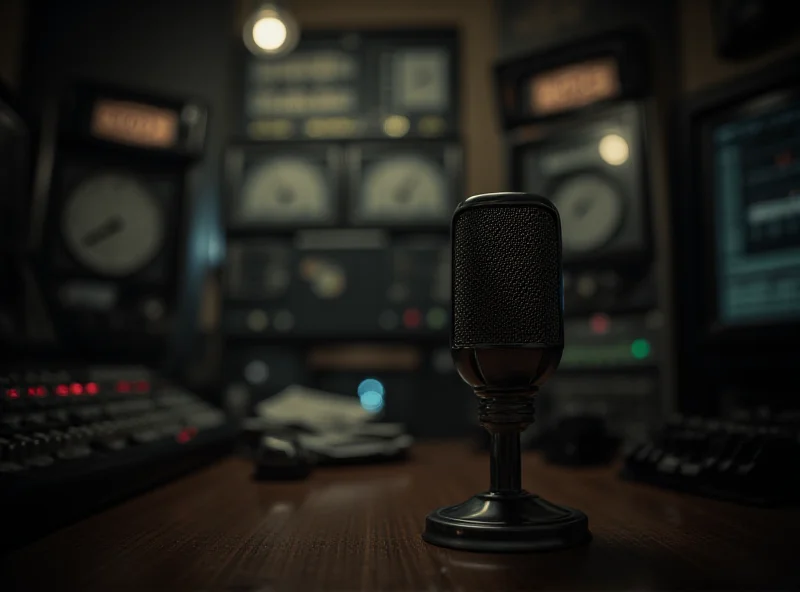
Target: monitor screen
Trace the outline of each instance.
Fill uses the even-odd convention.
[[[708,128],[711,153],[711,179],[714,268],[715,272],[716,321],[723,326],[765,325],[800,321],[800,99],[765,97],[749,104],[732,115],[720,119]]]

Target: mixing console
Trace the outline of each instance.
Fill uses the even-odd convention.
[[[234,434],[223,413],[189,392],[161,381],[145,370],[133,368],[94,368],[63,371],[41,371],[0,374],[0,519],[11,536],[3,537],[5,544],[13,544],[179,474],[220,451]]]

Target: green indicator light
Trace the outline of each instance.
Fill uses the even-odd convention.
[[[427,323],[430,328],[435,329],[440,329],[444,327],[447,322],[447,314],[445,310],[441,308],[437,307],[430,310],[427,315]]]
[[[635,359],[641,360],[646,358],[650,355],[651,349],[650,342],[646,339],[641,338],[633,341],[630,348],[631,354]]]

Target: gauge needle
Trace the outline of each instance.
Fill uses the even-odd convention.
[[[95,228],[85,234],[82,241],[85,246],[92,247],[120,232],[124,227],[124,220],[118,215],[107,220]]]
[[[398,186],[394,194],[395,200],[401,202],[407,202],[411,200],[413,191],[417,184],[417,178],[410,177]]]

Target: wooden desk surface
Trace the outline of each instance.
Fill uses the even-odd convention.
[[[427,545],[419,538],[426,514],[435,507],[458,502],[487,487],[488,457],[470,452],[465,443],[420,444],[407,464],[318,469],[307,482],[254,484],[249,463],[239,459],[226,460],[73,525],[13,554],[0,563],[3,590],[168,591],[402,590],[407,591],[469,590],[600,589],[797,589],[800,584],[800,553],[790,535],[800,532],[800,511],[761,510],[697,498],[620,481],[612,469],[566,469],[547,466],[536,455],[525,455],[523,485],[549,499],[586,511],[595,539],[584,548],[538,555],[486,555],[446,550]]]

